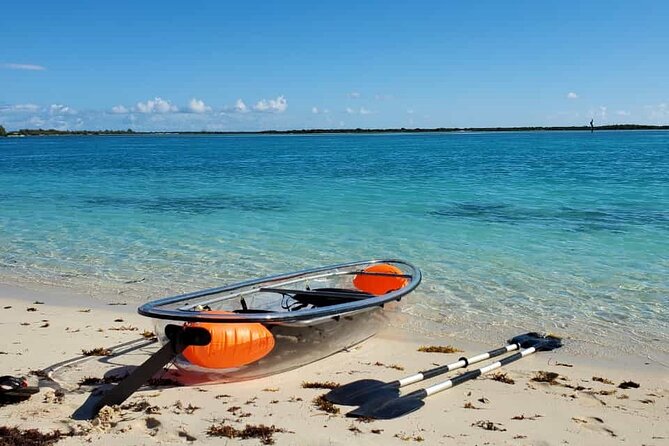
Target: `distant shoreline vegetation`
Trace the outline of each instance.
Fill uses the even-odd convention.
[[[8,132],[0,125],[0,136],[14,137],[37,136],[80,136],[99,135],[103,136],[122,135],[242,135],[246,134],[253,135],[330,134],[372,134],[395,133],[443,133],[466,132],[514,132],[523,131],[527,132],[538,131],[591,131],[590,126],[518,127],[483,127],[449,128],[445,127],[435,128],[411,128],[365,129],[361,128],[341,129],[305,129],[283,130],[243,131],[135,131],[131,129],[123,130],[67,130],[45,129],[22,129]],[[635,130],[669,130],[669,125],[653,125],[620,124],[616,125],[606,125],[593,127],[596,131]]]

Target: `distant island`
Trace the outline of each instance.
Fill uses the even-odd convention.
[[[513,132],[524,131],[528,132],[535,131],[591,131],[591,126],[517,127],[474,127],[458,128],[454,127],[426,128],[391,128],[383,129],[379,128],[323,129],[268,130],[258,131],[135,131],[131,129],[121,130],[67,130],[45,129],[22,129],[14,131],[7,131],[0,125],[0,137],[51,136],[65,136],[98,135],[102,136],[119,135],[235,135],[254,134],[261,135],[268,134],[272,135],[309,134],[369,134],[392,133],[442,133],[465,132]],[[669,125],[660,125],[619,124],[598,126],[593,129],[599,131],[632,130],[669,130]]]

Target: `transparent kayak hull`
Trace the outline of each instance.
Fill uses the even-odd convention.
[[[396,311],[401,299],[416,288],[421,280],[421,272],[408,262],[393,259],[354,262],[283,274],[148,302],[137,309],[139,313],[152,319],[159,342],[153,342],[142,339],[112,347],[110,356],[73,358],[48,368],[50,376],[66,389],[77,391],[87,377],[101,376],[114,382],[137,370],[140,364],[149,362],[148,358],[159,354],[160,346],[168,344],[175,350],[173,357],[168,360],[177,366],[163,370],[154,376],[188,385],[197,385],[254,379],[290,370],[321,359],[357,344],[372,336],[388,322],[389,313]],[[203,344],[178,347],[180,341],[167,333],[196,331],[210,335],[210,340]]]
[[[241,381],[259,378],[291,370],[316,361],[356,345],[375,335],[387,320],[386,309],[375,309],[341,318],[322,321],[314,325],[302,326],[278,325],[268,327],[275,340],[275,345],[267,355],[252,363],[228,368],[208,368],[193,364],[182,355],[178,356],[174,364],[179,370],[169,375],[186,385],[194,385],[208,383]],[[165,320],[157,323],[157,332],[164,332]],[[160,336],[162,344],[167,341],[166,337]]]
[[[218,355],[241,356],[242,360],[237,364],[227,364],[223,367],[207,364],[207,357],[198,362],[187,351],[177,357],[175,364],[179,370],[174,374],[184,384],[199,384],[209,382],[227,382],[254,379],[293,369],[318,360],[355,345],[372,336],[388,322],[388,311],[396,310],[402,297],[414,290],[421,280],[420,271],[409,263],[399,260],[371,260],[318,268],[259,279],[147,303],[139,308],[139,313],[154,319],[157,334],[162,344],[168,341],[165,328],[169,325],[203,326],[212,331],[215,344],[218,331],[224,330],[228,338],[225,347],[206,347],[206,355],[214,358]],[[271,340],[271,348],[264,343],[257,359],[243,361],[248,349],[240,332],[249,327],[253,330],[262,330]],[[373,294],[369,289],[379,290],[378,284],[389,284],[387,292]],[[239,344],[230,346],[229,338],[233,338]],[[253,343],[253,335],[249,335],[247,341]]]

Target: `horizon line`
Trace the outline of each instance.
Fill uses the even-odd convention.
[[[6,132],[6,136],[35,136],[78,135],[137,135],[182,134],[186,135],[209,134],[233,135],[238,134],[316,134],[339,133],[445,133],[468,132],[500,132],[523,131],[553,131],[622,130],[669,130],[669,125],[623,124],[612,124],[591,127],[587,125],[579,126],[522,126],[500,127],[460,127],[408,128],[404,127],[396,128],[320,128],[304,129],[241,131],[211,131],[207,130],[193,131],[178,130],[148,131],[138,131],[131,129],[80,130],[36,129],[20,129]]]

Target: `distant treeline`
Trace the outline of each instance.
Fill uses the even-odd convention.
[[[590,126],[561,126],[559,127],[479,127],[457,128],[401,128],[379,129],[364,129],[360,128],[352,129],[313,129],[291,130],[280,131],[274,130],[270,130],[248,133],[269,134],[301,134],[324,133],[415,133],[444,132],[503,132],[526,131],[591,131]],[[607,125],[594,127],[594,130],[664,130],[669,129],[669,125],[661,126],[629,124],[620,124],[618,125]],[[179,132],[182,133],[190,133],[188,132]]]
[[[283,130],[245,131],[184,131],[162,132],[138,132],[131,129],[123,130],[66,130],[44,129],[23,129],[7,132],[0,126],[0,136],[26,136],[54,136],[77,135],[159,135],[163,134],[176,135],[226,135],[249,134],[268,134],[272,135],[293,134],[357,134],[402,133],[473,132],[506,132],[529,131],[591,131],[590,126],[524,127],[483,127],[449,128],[445,127],[435,128],[404,128],[370,129],[357,128],[353,129],[305,129]],[[669,125],[658,126],[652,125],[624,124],[606,125],[594,127],[595,130],[669,130]]]
[[[131,129],[123,130],[67,130],[45,129],[20,129],[20,130],[8,132],[6,136],[47,136],[70,135],[118,135],[133,134],[137,133]]]

